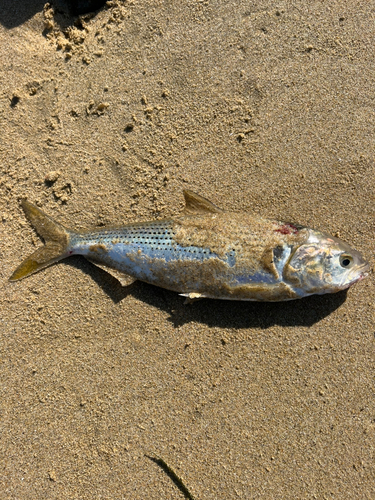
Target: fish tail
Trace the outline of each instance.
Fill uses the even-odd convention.
[[[35,205],[23,199],[21,204],[26,216],[39,235],[44,239],[45,245],[34,252],[20,264],[9,279],[10,281],[14,281],[22,279],[70,255],[70,238],[71,232],[61,225],[45,214]]]

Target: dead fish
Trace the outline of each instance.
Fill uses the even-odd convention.
[[[119,227],[100,228],[78,233],[64,227],[45,214],[38,207],[25,200],[21,204],[28,219],[45,242],[45,246],[38,249],[15,270],[10,280],[19,280],[71,255],[82,255],[117,278],[122,285],[128,285],[136,279],[174,291],[191,299],[202,298],[260,301],[285,301],[316,294],[334,293],[349,287],[366,276],[370,265],[360,253],[341,240],[325,233],[296,224],[259,218],[247,213],[232,213],[224,211],[194,192],[186,190],[184,194],[186,205],[182,215],[169,219],[132,223]]]

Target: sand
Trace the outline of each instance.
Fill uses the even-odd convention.
[[[179,475],[196,499],[375,499],[375,430],[374,371],[375,355],[374,280],[373,275],[344,293],[276,304],[263,304],[204,300],[187,306],[177,294],[138,282],[124,289],[112,277],[77,256],[17,283],[7,282],[14,268],[41,243],[25,218],[18,201],[25,196],[68,227],[81,228],[174,216],[183,209],[183,188],[193,189],[227,210],[241,210],[309,225],[343,237],[374,262],[375,20],[373,1],[243,1],[115,1],[92,16],[72,17],[37,0],[5,2],[0,13],[0,244],[0,499],[182,499],[184,495],[156,463],[145,456],[159,456]]]

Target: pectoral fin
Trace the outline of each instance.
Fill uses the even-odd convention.
[[[136,279],[127,274],[98,262],[92,259],[87,259],[89,262],[105,271],[111,275],[119,281],[122,286],[128,286],[132,284]]]

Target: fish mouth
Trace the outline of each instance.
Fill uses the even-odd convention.
[[[345,289],[362,280],[369,275],[369,271],[370,265],[369,263],[364,263],[360,268],[356,270],[355,276],[351,279],[350,280],[345,287]]]
[[[353,279],[350,283],[350,285],[351,285],[358,282],[362,280],[369,275],[367,274],[369,273],[365,272],[363,273],[362,273],[357,277]]]

